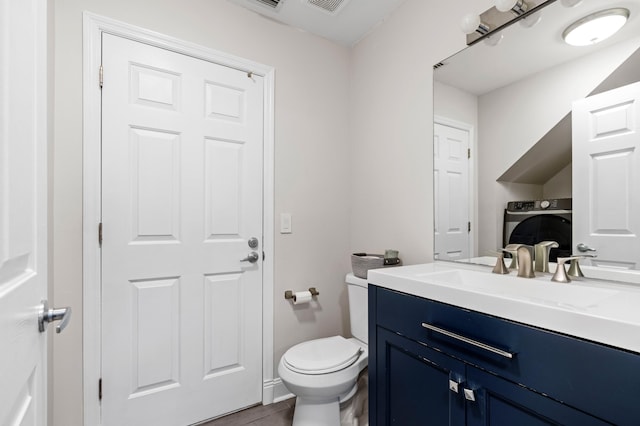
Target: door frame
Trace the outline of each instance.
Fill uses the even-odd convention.
[[[98,225],[101,219],[101,109],[100,68],[102,52],[101,35],[104,32],[214,63],[259,75],[264,78],[263,189],[263,250],[265,254],[263,265],[263,304],[262,357],[263,365],[262,404],[272,403],[274,399],[273,336],[274,246],[274,93],[275,69],[252,61],[88,12],[84,12],[83,17],[83,320],[83,390],[84,424],[101,425],[101,409],[98,386],[101,373],[101,293],[100,288],[101,272],[101,252],[98,241]]]
[[[435,124],[439,124],[445,126],[462,130],[468,132],[469,136],[469,148],[471,153],[468,164],[468,177],[469,181],[468,194],[469,220],[471,223],[471,231],[469,234],[469,240],[470,256],[478,256],[477,238],[478,228],[477,222],[478,214],[478,206],[476,200],[478,176],[477,175],[477,144],[474,125],[439,115],[434,115],[434,136],[435,134]],[[435,250],[435,238],[434,240],[434,252]],[[434,211],[434,222],[435,220],[435,209]],[[434,199],[434,209],[436,208]]]

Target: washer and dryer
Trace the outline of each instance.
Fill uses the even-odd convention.
[[[504,214],[503,245],[518,243],[532,246],[542,241],[555,241],[559,244],[559,248],[551,250],[549,260],[555,262],[558,257],[570,256],[572,252],[572,198],[566,198],[555,199],[518,201],[508,202]]]

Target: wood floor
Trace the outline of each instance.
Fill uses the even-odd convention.
[[[295,402],[295,397],[287,400],[265,406],[260,405],[226,416],[217,419],[200,425],[201,426],[243,426],[247,425],[254,426],[291,426],[293,417]]]

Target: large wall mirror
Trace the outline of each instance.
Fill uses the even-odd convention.
[[[554,240],[561,243],[554,256],[585,253],[598,256],[582,262],[587,276],[640,282],[640,0],[593,0],[571,1],[559,0],[547,4],[531,19],[513,24],[436,65],[434,72],[434,112],[435,252],[438,259],[487,264],[494,264],[496,251],[509,243],[509,237],[517,234],[530,244],[543,240]],[[571,46],[564,41],[563,33],[573,22],[611,8],[627,9],[629,13],[626,25],[611,38],[589,46]],[[521,232],[515,227],[526,221],[529,231]]]

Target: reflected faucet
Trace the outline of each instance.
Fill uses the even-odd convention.
[[[509,244],[504,248],[500,250],[504,252],[509,253],[511,256],[511,262],[509,266],[509,269],[517,269],[519,268],[518,263],[518,259],[516,255],[518,247],[520,247],[524,245],[522,244],[511,243],[513,244]]]
[[[508,274],[509,270],[506,266],[504,262],[504,255],[503,251],[505,251],[505,249],[499,249],[499,251],[497,255],[496,263],[492,271],[493,273],[500,274]]]
[[[535,271],[540,272],[549,272],[549,255],[552,248],[558,248],[559,244],[554,241],[543,241],[534,245],[534,253]]]
[[[518,277],[531,278],[535,278],[532,251],[534,247],[526,245],[522,245],[517,248],[516,253],[517,260],[518,264]]]

